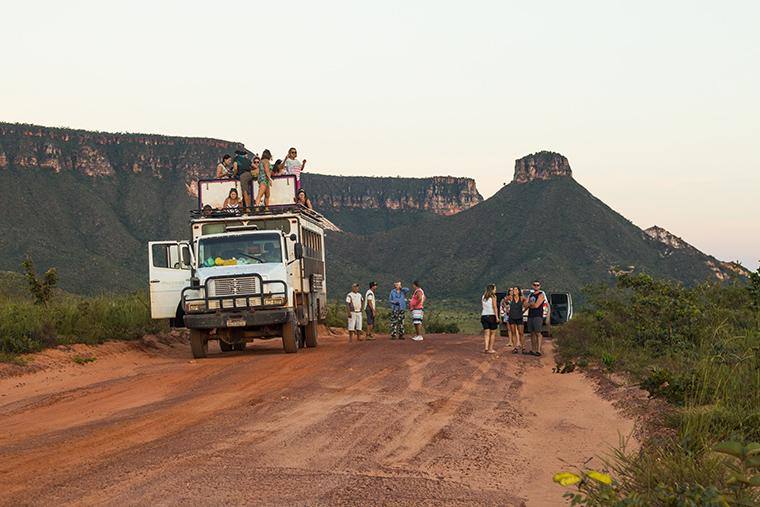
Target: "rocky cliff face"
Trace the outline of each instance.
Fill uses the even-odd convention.
[[[452,215],[476,205],[483,200],[476,187],[474,180],[467,178],[446,177],[416,178],[343,177],[304,174],[303,185],[308,192],[315,206],[321,209],[342,210],[361,209],[408,210],[428,211],[440,215]]]
[[[0,237],[0,270],[17,271],[25,255],[30,255],[41,268],[58,267],[63,288],[80,293],[145,289],[147,282],[147,241],[172,240],[187,238],[188,211],[196,205],[197,179],[211,177],[221,156],[243,148],[243,144],[214,139],[170,137],[156,135],[103,133],[15,124],[0,123],[0,212],[7,223]],[[453,214],[482,201],[472,181],[453,178],[408,179],[404,178],[346,178],[306,174],[303,183],[318,209],[345,231],[363,234],[419,222],[436,214]]]
[[[663,257],[669,257],[679,253],[695,255],[701,257],[706,266],[714,275],[718,280],[723,281],[728,280],[734,277],[744,278],[749,277],[750,272],[740,264],[732,262],[721,261],[711,256],[708,256],[681,238],[675,235],[663,228],[655,225],[644,230],[645,235],[660,244],[660,255]]]
[[[171,179],[182,181],[189,196],[197,195],[197,179],[211,177],[222,154],[245,148],[241,143],[207,138],[190,138],[140,134],[116,134],[18,124],[0,123],[0,169],[40,169],[51,173],[72,172],[94,178],[114,179],[121,173],[146,174],[162,180]],[[338,209],[355,208],[396,210],[401,209],[425,210],[444,215],[455,214],[484,200],[476,189],[474,180],[467,178],[439,177],[421,179],[405,178],[364,178],[338,177],[306,174],[305,184],[315,205],[323,209]]]
[[[644,233],[651,238],[665,245],[673,250],[690,248],[694,248],[682,239],[663,228],[656,225],[644,230]]]
[[[513,182],[521,184],[536,180],[547,180],[559,177],[572,176],[572,172],[567,158],[560,154],[547,151],[542,151],[524,157],[515,161],[515,168]]]
[[[195,183],[199,178],[210,177],[221,154],[244,148],[243,144],[208,138],[190,138],[140,134],[120,134],[45,127],[30,125],[0,123],[0,169],[42,169],[53,173],[72,172],[95,178],[113,178],[119,173],[146,173],[160,179],[179,178],[192,195],[195,191]]]

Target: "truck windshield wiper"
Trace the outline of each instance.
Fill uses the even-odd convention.
[[[256,260],[260,263],[264,263],[264,260],[256,256],[245,253],[240,253],[239,255],[243,256]]]

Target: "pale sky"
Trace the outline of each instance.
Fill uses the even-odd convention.
[[[760,248],[760,1],[508,1],[256,2],[132,1],[128,2],[28,1],[3,3],[1,22],[3,48],[0,69],[0,120],[96,130],[211,137],[244,142],[254,152],[269,147],[278,158],[293,144],[308,161],[307,170],[329,174],[393,176],[453,175],[474,177],[483,196],[490,196],[512,177],[515,158],[547,148],[568,156],[577,180],[603,201],[641,227],[659,224],[709,254],[757,268]]]

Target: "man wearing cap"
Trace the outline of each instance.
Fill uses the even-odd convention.
[[[401,280],[394,283],[394,288],[390,291],[389,301],[391,308],[391,319],[390,326],[391,340],[399,339],[404,340],[404,320],[407,303],[406,297],[409,292],[409,288],[402,288]]]
[[[349,343],[352,341],[354,333],[356,333],[357,341],[361,341],[362,321],[362,315],[363,299],[361,294],[359,291],[359,284],[354,283],[352,286],[352,290],[347,294],[346,299],[348,318]]]
[[[377,287],[377,283],[373,281],[369,285],[369,289],[366,291],[364,301],[364,306],[367,322],[367,331],[366,336],[367,340],[374,340],[374,334],[373,334],[376,311],[375,291]]]

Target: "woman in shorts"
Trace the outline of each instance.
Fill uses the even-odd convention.
[[[270,198],[270,190],[272,182],[270,165],[272,156],[269,150],[265,149],[262,153],[259,165],[257,182],[258,184],[258,192],[253,206],[259,206],[263,199],[264,206],[269,206]]]
[[[495,284],[488,284],[481,299],[482,306],[481,319],[481,324],[483,328],[485,348],[483,353],[491,354],[495,353],[494,347],[498,326],[498,314],[496,290]]]
[[[514,344],[513,354],[517,354],[519,350],[525,353],[522,343],[523,317],[523,304],[525,299],[522,295],[522,290],[518,287],[513,287],[508,297],[508,313],[507,317],[510,334],[513,338]]]

